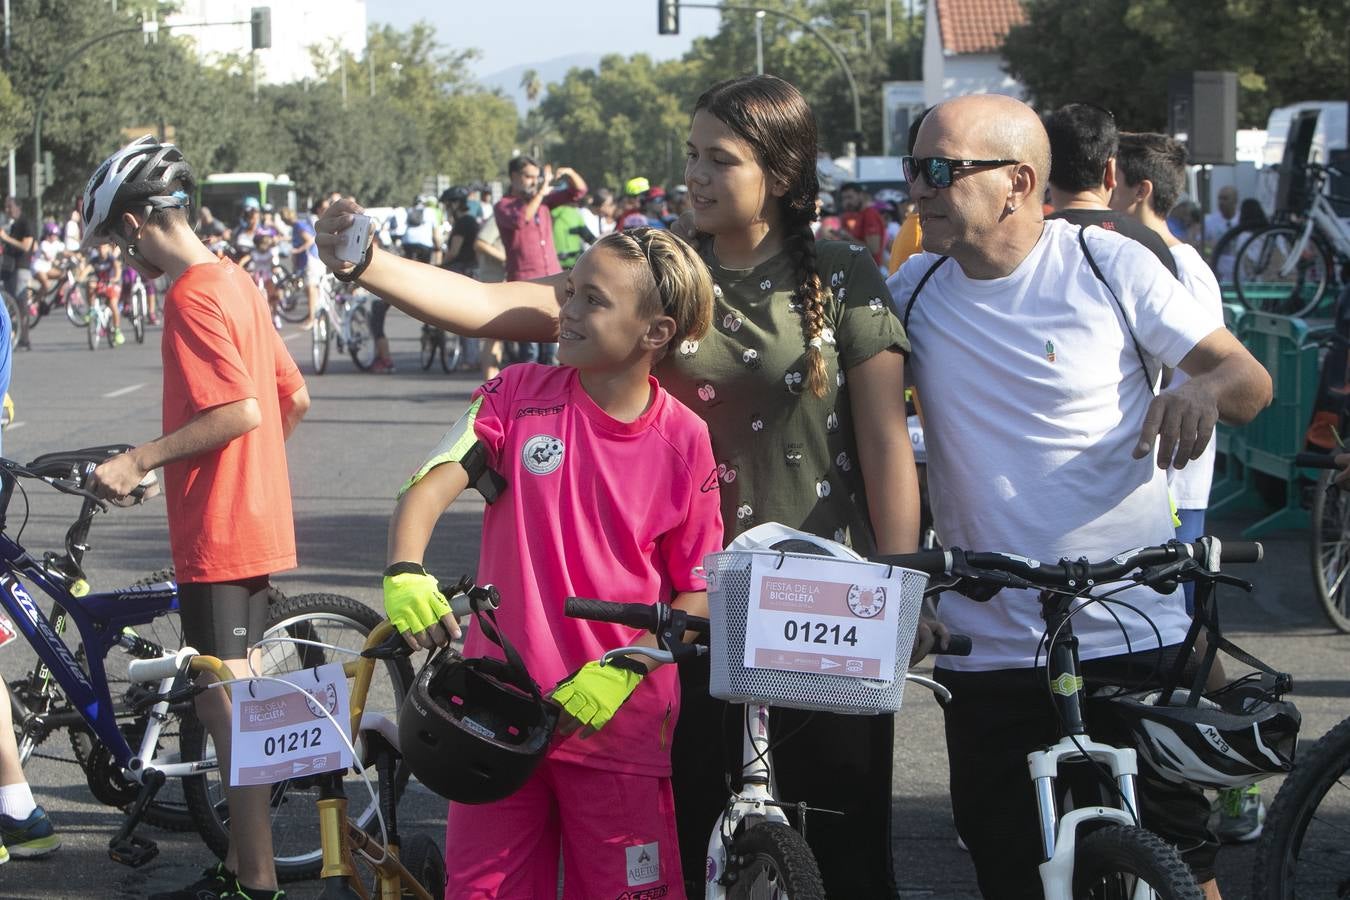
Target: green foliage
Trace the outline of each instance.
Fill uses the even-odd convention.
[[[1256,0],[1216,0],[1204,3],[1182,0],[1025,0],[1028,22],[1010,32],[1003,51],[1009,72],[1027,85],[1037,107],[1050,110],[1068,101],[1087,100],[1112,109],[1123,129],[1157,131],[1167,126],[1167,81],[1170,74],[1201,70],[1236,71],[1239,76],[1239,114],[1241,127],[1264,127],[1271,108],[1304,100],[1329,99],[1343,95],[1347,79],[1346,30],[1350,23],[1350,6],[1342,0],[1298,0],[1276,6]]]
[[[0,70],[0,148],[9,148],[14,146],[30,125],[23,97],[15,92],[8,77]]]

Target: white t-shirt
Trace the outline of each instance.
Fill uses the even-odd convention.
[[[1118,306],[1087,264],[1078,242],[1078,225],[1047,220],[1039,242],[1010,276],[989,280],[970,280],[954,260],[946,261],[926,283],[907,323],[912,349],[907,365],[923,401],[929,492],[937,533],[943,544],[971,550],[1011,552],[1053,564],[1063,557],[1100,561],[1120,551],[1173,539],[1166,479],[1152,456],[1137,460],[1131,457],[1152,393]],[[1161,364],[1173,367],[1213,329],[1207,316],[1147,248],[1121,235],[1090,227],[1086,237],[1094,258],[1117,295],[1152,372]],[[948,592],[941,601],[940,616],[952,631],[972,636],[975,649],[970,657],[943,657],[940,664],[960,670],[990,670],[1032,667],[1044,627],[1035,592],[1005,590],[985,605]],[[1082,659],[1098,658],[1157,646],[1151,627],[1127,609],[1114,608],[1128,632],[1129,643],[1107,611],[1092,603],[1073,619]],[[1181,591],[1167,598],[1134,586],[1116,596],[1146,611],[1167,644],[1181,641],[1188,623]],[[888,282],[900,315],[918,281],[937,259],[933,253],[912,256]]]
[[[1169,248],[1177,265],[1177,278],[1209,319],[1212,329],[1223,327],[1222,294],[1216,277],[1201,255],[1190,245],[1182,243]],[[1181,470],[1169,469],[1168,478],[1173,497],[1179,509],[1204,509],[1208,506],[1217,446],[1212,438],[1200,458],[1191,461]],[[1173,387],[1185,382],[1188,376],[1178,368],[1173,374],[1171,383]]]
[[[70,252],[78,252],[80,248],[82,229],[80,223],[71,218],[65,222],[63,235],[64,239],[65,249]]]

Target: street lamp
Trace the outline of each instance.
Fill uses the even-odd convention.
[[[755,18],[756,49],[757,67],[757,74],[764,75],[763,42],[763,24],[766,13],[762,9],[756,11]]]

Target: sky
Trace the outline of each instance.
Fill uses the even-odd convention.
[[[647,53],[657,59],[678,58],[688,49],[694,37],[715,34],[720,18],[717,10],[681,9],[681,33],[677,36],[662,36],[657,33],[657,0],[466,0],[365,0],[370,22],[406,27],[421,19],[435,25],[440,43],[451,48],[477,47],[483,55],[474,65],[475,75],[483,77],[517,65],[525,65],[579,53]]]

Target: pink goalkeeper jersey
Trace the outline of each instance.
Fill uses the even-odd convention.
[[[475,393],[482,399],[473,428],[487,449],[491,467],[506,479],[507,487],[485,513],[478,583],[496,585],[501,592],[500,625],[522,654],[535,680],[546,692],[567,675],[613,648],[630,644],[641,634],[623,626],[569,619],[562,612],[568,595],[647,604],[684,591],[705,591],[705,581],[693,572],[705,555],[722,549],[718,490],[703,488],[715,466],[706,424],[651,379],[654,399],[646,413],[631,423],[617,421],[600,409],[581,387],[576,369],[525,364],[510,367]],[[555,744],[552,756],[594,767],[641,775],[669,776],[669,748],[679,707],[677,671],[666,665],[645,678],[612,720],[591,738],[572,737]],[[470,630],[465,656],[501,655],[479,630]]]

